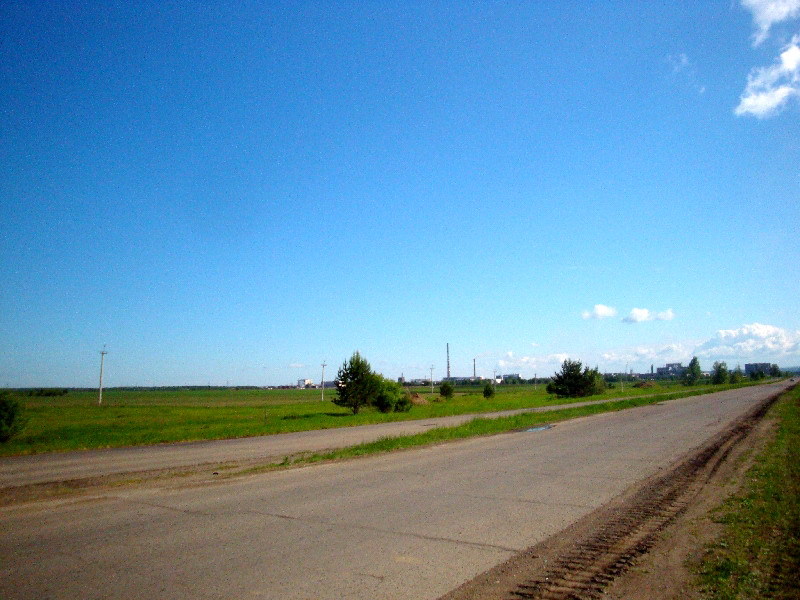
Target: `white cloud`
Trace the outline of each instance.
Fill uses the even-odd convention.
[[[674,319],[674,312],[671,308],[664,311],[660,312],[655,315],[656,320],[668,321]]]
[[[601,304],[596,304],[592,311],[583,311],[582,314],[583,319],[601,319],[617,316],[617,309]]]
[[[673,68],[673,73],[677,73],[689,67],[690,63],[688,58],[686,54],[682,53],[676,56],[670,55],[666,58]]]
[[[701,95],[705,93],[706,87],[698,82],[698,78],[697,71],[693,63],[685,53],[681,53],[676,55],[668,55],[666,61],[671,67],[673,76],[680,80],[687,82],[697,93]]]
[[[645,308],[633,308],[627,317],[623,318],[623,322],[632,323],[638,323],[656,320],[666,321],[674,318],[674,312],[671,308],[664,311],[655,313]]]
[[[506,358],[498,360],[498,366],[503,369],[515,369],[531,371],[532,372],[537,369],[555,369],[561,366],[564,360],[568,359],[569,355],[565,353],[554,353],[546,355],[513,357],[513,353],[510,352],[505,355]],[[543,372],[539,370],[539,375]]]
[[[758,29],[753,36],[753,45],[757,46],[764,42],[769,36],[770,30],[774,25],[800,16],[800,0],[741,0],[742,6],[753,14],[753,20]]]
[[[293,363],[289,364],[289,366],[290,368],[295,369],[305,368],[305,365],[301,363]]]
[[[641,308],[633,308],[630,312],[628,316],[623,319],[624,322],[633,323],[637,323],[642,322],[649,321],[653,319],[651,312],[647,309]]]
[[[748,76],[748,82],[739,104],[735,110],[735,114],[739,116],[749,114],[759,118],[766,118],[778,113],[787,103],[791,97],[800,95],[800,36],[795,36],[781,54],[777,63],[771,66],[753,69]]]
[[[611,350],[601,354],[602,360],[611,363],[621,364],[624,363],[633,363],[651,362],[660,364],[670,362],[676,362],[685,361],[691,354],[692,345],[684,343],[673,343],[664,345],[648,346],[644,345],[631,348]]]
[[[717,359],[724,358],[737,358],[743,360],[770,361],[788,358],[800,358],[800,331],[789,331],[775,326],[757,323],[742,326],[738,329],[717,331],[716,336],[699,345],[695,350],[695,354],[700,357]]]

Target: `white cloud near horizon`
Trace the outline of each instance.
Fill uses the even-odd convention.
[[[564,361],[571,356],[565,353],[555,353],[544,355],[514,357],[512,352],[507,352],[504,359],[498,360],[497,364],[502,369],[526,369],[530,370],[541,369],[556,369],[560,367]],[[537,374],[544,376],[542,371]]]
[[[305,368],[306,365],[305,365],[301,363],[291,363],[290,365],[289,363],[289,368],[296,369]]]
[[[800,16],[800,0],[741,0],[741,5],[752,13],[754,23],[757,27],[757,31],[753,35],[753,46],[757,47],[769,37],[770,31],[774,25]]]
[[[685,343],[673,343],[654,346],[642,345],[627,349],[606,351],[600,356],[604,361],[614,363],[624,363],[659,362],[658,366],[662,366],[662,363],[685,361],[687,356],[691,356],[692,345]]]
[[[800,359],[800,331],[790,331],[775,326],[757,323],[753,323],[737,329],[725,330],[719,330],[714,337],[699,345],[695,350],[695,354],[699,357],[713,359],[735,358],[760,362],[768,362],[793,357]]]
[[[655,313],[645,308],[633,308],[627,317],[623,318],[623,322],[630,323],[638,323],[656,320],[663,321],[668,321],[674,319],[675,314],[671,308],[660,312]]]
[[[582,311],[582,318],[586,320],[591,319],[600,319],[614,317],[618,314],[615,308],[601,304],[595,304],[592,311]]]
[[[776,64],[769,67],[764,67],[753,69],[748,76],[748,81],[739,103],[734,112],[737,116],[750,115],[763,119],[773,116],[782,110],[788,102],[790,98],[800,96],[800,36],[795,35],[790,44],[785,47]]]

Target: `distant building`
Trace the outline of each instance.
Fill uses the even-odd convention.
[[[465,377],[457,377],[447,377],[442,380],[446,381],[454,385],[467,385],[476,384],[484,379],[481,377],[471,377],[473,376]]]
[[[680,377],[684,375],[689,368],[683,366],[682,363],[667,363],[665,367],[660,367],[656,369],[656,373],[657,377]]]
[[[745,374],[750,377],[752,374],[760,372],[765,375],[769,375],[772,367],[771,363],[750,363],[745,365]]]
[[[313,387],[313,381],[310,379],[298,379],[297,384],[297,388],[299,389],[303,389],[311,387]]]
[[[501,381],[508,382],[516,382],[518,383],[522,381],[519,373],[513,373],[511,374],[503,374],[501,377]]]

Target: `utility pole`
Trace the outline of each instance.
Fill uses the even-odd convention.
[[[431,365],[430,370],[431,376],[430,374],[431,390],[431,394],[435,393],[434,392],[433,373],[434,367],[435,366]]]
[[[476,379],[476,358],[473,358],[473,379]]]
[[[321,399],[323,403],[324,401],[324,388],[325,384],[324,377],[324,373],[326,364],[323,360],[322,366],[321,389]]]
[[[100,351],[101,356],[101,360],[99,382],[99,386],[98,407],[102,404],[103,380],[103,375],[104,357],[107,353],[106,349],[105,351],[106,346],[104,345],[103,349],[104,350]]]
[[[535,372],[534,379],[534,391],[536,391],[537,387],[538,380],[537,375]]]

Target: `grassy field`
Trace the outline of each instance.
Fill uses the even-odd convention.
[[[724,535],[709,548],[699,568],[699,575],[704,597],[717,600],[774,598],[779,599],[800,599],[800,386],[785,395],[771,410],[780,422],[776,437],[760,456],[748,473],[744,490],[726,502],[719,512],[719,518],[725,525]]]
[[[276,390],[227,388],[159,390],[123,390],[111,389],[104,391],[102,406],[98,406],[96,392],[71,391],[65,396],[23,398],[28,423],[20,435],[0,446],[0,456],[186,441],[242,437],[404,420],[544,406],[569,402],[548,396],[540,384],[535,390],[533,386],[498,386],[495,397],[484,400],[480,388],[457,388],[455,396],[446,402],[438,401],[438,393],[431,395],[429,388],[415,390],[430,403],[413,407],[410,413],[382,413],[369,409],[356,415],[331,403],[335,391],[326,389],[326,402],[321,402],[319,390]],[[588,399],[596,400],[664,394],[693,394],[724,389],[728,386],[712,386],[688,388],[674,383],[650,388],[618,387]]]

